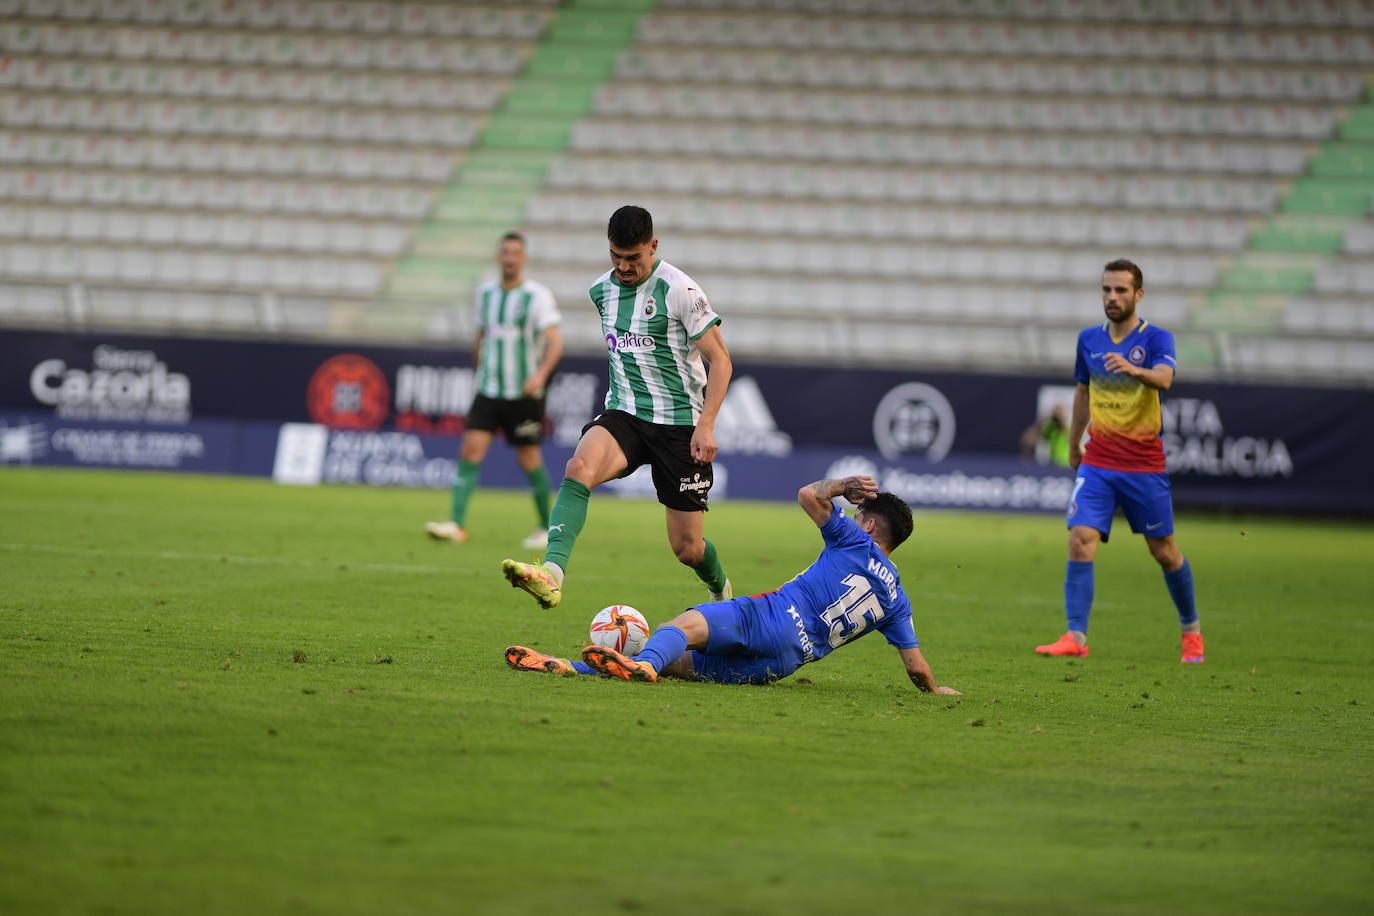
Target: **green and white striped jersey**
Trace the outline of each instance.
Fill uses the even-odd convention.
[[[475,388],[477,393],[491,398],[512,400],[523,397],[523,384],[538,367],[542,356],[543,331],[562,320],[549,288],[531,280],[526,280],[512,290],[503,290],[499,281],[488,282],[478,289],[475,297],[476,327],[482,336]]]
[[[707,377],[703,359],[694,342],[721,321],[697,284],[683,272],[660,259],[644,282],[630,288],[620,285],[609,270],[589,289],[589,296],[599,312],[610,363],[606,408],[624,411],[646,421],[666,425],[695,425],[702,409]]]

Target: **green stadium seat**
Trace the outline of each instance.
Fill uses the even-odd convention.
[[[1275,215],[1261,227],[1251,233],[1250,246],[1252,250],[1324,253],[1333,253],[1341,250],[1347,228],[1354,217],[1298,213],[1283,213]]]
[[[1369,209],[1371,194],[1374,189],[1374,179],[1301,178],[1297,180],[1288,194],[1280,203],[1280,209],[1287,213],[1363,214]]]

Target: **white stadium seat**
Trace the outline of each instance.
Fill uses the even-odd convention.
[[[541,259],[569,276],[574,298],[598,261],[596,236],[607,213],[626,198],[646,204],[673,234],[674,255],[710,274],[720,301],[810,315],[842,296],[905,327],[913,310],[949,322],[922,329],[911,352],[950,363],[1051,350],[1034,335],[966,335],[956,323],[1001,319],[1013,298],[1038,320],[1064,324],[1066,278],[1091,277],[1113,253],[1132,254],[1151,266],[1157,320],[1187,325],[1186,300],[1211,290],[1221,257],[1244,249],[1317,143],[1333,136],[1374,60],[1373,4],[1255,0],[1160,4],[1136,0],[753,0],[669,0],[648,15],[572,135],[571,149],[553,158],[526,210]],[[73,255],[81,275],[149,277],[165,285],[241,286],[243,302],[270,286],[362,297],[375,295],[444,184],[454,176],[555,11],[545,2],[454,4],[344,0],[0,0],[0,28],[8,60],[0,65],[0,204],[24,233],[46,240],[38,273]],[[1367,311],[1346,309],[1354,290],[1373,284],[1374,223],[1357,219],[1345,233],[1344,254],[1319,263],[1312,302],[1347,296],[1320,316],[1360,326]],[[763,295],[747,274],[759,266],[798,275]],[[1283,318],[1292,333],[1331,333],[1296,310]],[[125,265],[123,249],[153,248],[152,268]],[[1128,57],[1101,53],[1115,40],[1130,41]],[[215,320],[204,298],[195,319]]]

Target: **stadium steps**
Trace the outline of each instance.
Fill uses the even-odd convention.
[[[651,10],[657,0],[574,0],[559,9],[528,63],[486,122],[474,149],[457,169],[426,220],[416,230],[409,250],[396,262],[383,296],[391,301],[416,299],[466,302],[490,266],[497,239],[504,232],[522,226],[528,201],[543,185],[550,163],[568,148],[573,126],[590,111],[599,87],[612,76],[617,55],[633,41],[640,17]]]
[[[1193,311],[1191,324],[1195,327],[1222,330],[1243,328],[1249,331],[1269,331],[1278,326],[1289,297],[1308,293],[1312,287],[1317,263],[1323,258],[1322,252],[1251,250],[1240,254],[1220,269],[1217,285]]]
[[[1218,349],[1213,334],[1204,332],[1185,331],[1175,334],[1176,355],[1181,367],[1203,367],[1212,368],[1217,366],[1219,361]]]
[[[1368,211],[1374,186],[1374,174],[1367,177],[1305,177],[1295,180],[1289,192],[1280,202],[1280,212],[1290,213],[1344,214],[1359,216]]]
[[[1269,218],[1251,232],[1246,249],[1221,268],[1215,288],[1191,311],[1191,325],[1200,329],[1241,330],[1253,333],[1274,333],[1280,326],[1291,298],[1311,293],[1319,263],[1342,251],[1347,230],[1368,214],[1374,190],[1374,103],[1355,107],[1338,129],[1337,137],[1323,144],[1310,159],[1307,174],[1294,180]]]
[[[1265,223],[1250,234],[1248,249],[1259,252],[1295,252],[1329,254],[1340,251],[1346,230],[1359,217],[1342,214],[1278,213],[1270,217]]]

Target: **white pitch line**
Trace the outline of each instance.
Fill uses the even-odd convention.
[[[462,571],[456,567],[340,561],[323,561],[216,554],[198,554],[170,551],[138,551],[37,544],[0,543],[0,550],[25,552],[209,562],[225,562],[305,568],[344,567],[387,572],[435,574],[452,574]],[[943,601],[963,603],[986,603],[990,598],[984,594],[948,593],[918,593],[913,596],[917,601],[925,603]],[[1062,598],[1046,596],[1023,595],[1014,599],[1017,603],[1062,606]],[[1095,601],[1094,608],[1108,609],[1124,607],[1118,603]]]
[[[331,560],[322,561],[220,554],[198,554],[170,551],[137,551],[36,544],[0,543],[0,549],[18,552],[51,553],[76,555],[212,562],[224,562],[309,568],[344,567],[388,572],[438,574],[460,572],[454,567],[396,564]]]
[[[989,601],[989,595],[957,593],[918,593],[907,592],[915,604],[918,599],[925,601],[979,602],[984,603]],[[1023,595],[1012,599],[1019,604],[1051,605],[1063,607],[1063,597]],[[1117,602],[1094,600],[1093,609],[1120,609],[1126,606]],[[1053,583],[1049,588],[1053,590]]]

